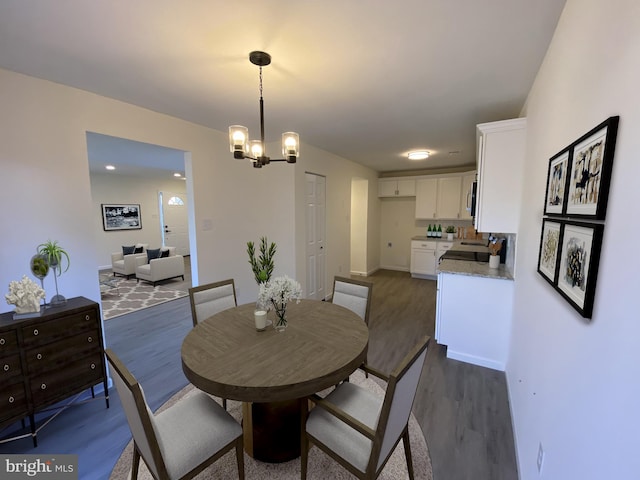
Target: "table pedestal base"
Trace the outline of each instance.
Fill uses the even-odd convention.
[[[280,402],[258,403],[243,403],[243,421],[244,447],[247,454],[260,461],[274,463],[284,462],[300,457],[301,407],[305,402],[304,398]]]

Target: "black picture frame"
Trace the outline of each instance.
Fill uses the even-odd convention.
[[[552,157],[549,161],[545,198],[544,215],[551,216],[563,216],[565,209],[568,195],[569,179],[570,175],[569,171],[573,155],[573,151],[572,147],[568,147],[563,150]]]
[[[101,204],[103,227],[104,231],[133,230],[138,229],[142,229],[141,214],[140,204]]]
[[[603,236],[604,225],[584,222],[567,221],[562,223],[561,241],[555,285],[557,291],[585,318],[590,319],[592,315]]]
[[[560,261],[560,248],[562,244],[563,222],[555,219],[543,219],[537,269],[538,273],[549,283],[555,287],[557,283]]]
[[[619,118],[617,115],[609,118],[581,137],[569,147],[572,151],[572,158],[570,164],[569,183],[566,191],[567,196],[563,208],[563,214],[568,217],[582,217],[588,219],[601,220],[605,219],[610,186]]]

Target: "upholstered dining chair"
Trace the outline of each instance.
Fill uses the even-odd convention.
[[[244,479],[244,461],[242,428],[234,418],[219,406],[211,397],[200,391],[179,401],[162,412],[154,415],[149,409],[141,386],[117,356],[109,348],[104,351],[113,373],[113,379],[131,430],[134,443],[131,479],[137,479],[139,463],[141,456],[153,477],[159,480],[172,479],[191,479],[235,447],[239,479]]]
[[[369,282],[351,279],[350,278],[335,276],[334,281],[332,303],[345,307],[349,309],[360,316],[367,325],[369,324],[369,318],[372,294],[373,284]]]
[[[190,288],[189,293],[194,328],[200,322],[223,310],[237,306],[234,282],[233,278],[221,281]]]
[[[362,368],[388,382],[384,398],[380,398],[364,388],[348,382],[343,382],[323,399],[316,394],[308,398],[316,405],[305,419],[306,413],[303,408],[302,421],[303,429],[301,439],[301,479],[306,480],[308,454],[311,446],[315,445],[357,477],[361,479],[374,479],[378,477],[400,440],[403,440],[409,478],[414,478],[409,439],[408,423],[418,384],[424,364],[430,337],[426,336],[411,350],[388,377],[381,372],[366,366]]]
[[[237,306],[234,282],[233,278],[221,281],[190,288],[189,293],[194,328],[200,322],[223,310]],[[224,410],[227,410],[227,398],[222,398]]]

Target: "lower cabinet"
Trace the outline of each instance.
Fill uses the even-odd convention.
[[[36,427],[34,417],[36,412],[102,382],[105,394],[106,406],[109,406],[108,388],[103,347],[103,337],[98,304],[82,297],[77,297],[68,300],[64,306],[47,308],[40,317],[14,320],[12,313],[0,314],[0,428],[29,416],[34,445],[37,445]]]
[[[410,272],[413,277],[421,278],[427,276],[434,277],[436,274],[436,256],[437,242],[433,241],[419,241],[413,240],[411,246],[411,253]]]
[[[437,286],[436,325],[435,337],[438,343],[447,346],[447,357],[473,364],[504,371],[506,366],[511,325],[513,286],[512,280],[490,278],[458,274],[439,273]]]

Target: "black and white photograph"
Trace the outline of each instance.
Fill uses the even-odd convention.
[[[558,273],[557,286],[558,290],[581,315],[586,318],[591,318],[593,306],[603,231],[603,225],[568,222],[564,224],[560,254],[560,268]]]
[[[616,137],[619,117],[611,117],[578,140],[573,147],[573,153],[566,210],[566,216],[581,216],[601,220],[605,219]]]
[[[105,231],[141,229],[141,213],[139,204],[102,204],[102,211],[103,227]]]
[[[549,166],[545,199],[544,215],[561,215],[566,201],[567,183],[569,177],[568,171],[572,150],[567,148],[550,159]]]

